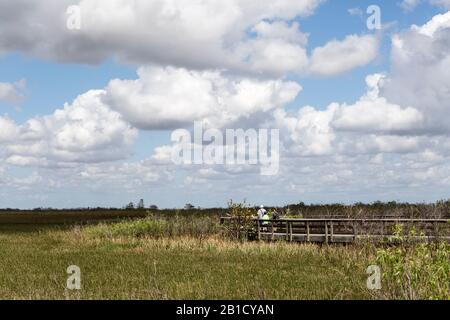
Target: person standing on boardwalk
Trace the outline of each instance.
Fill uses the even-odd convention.
[[[264,232],[268,231],[268,227],[270,219],[269,213],[266,211],[263,216],[262,219],[263,220],[262,223],[262,228]]]
[[[257,212],[257,218],[258,220],[262,220],[264,215],[267,213],[267,212],[264,207],[265,206],[261,205],[259,210]]]

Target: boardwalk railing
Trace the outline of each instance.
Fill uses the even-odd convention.
[[[325,218],[320,218],[316,219],[290,219],[264,220],[252,219],[244,231],[250,239],[261,240],[280,240],[300,242],[346,243],[356,241],[362,239],[372,239],[381,241],[388,240],[394,236],[395,226],[401,225],[405,233],[409,234],[412,229],[416,231],[411,237],[418,240],[425,241],[445,240],[450,242],[450,220],[442,219],[347,219]],[[243,220],[238,217],[222,217],[221,224],[239,223]]]

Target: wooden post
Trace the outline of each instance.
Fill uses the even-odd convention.
[[[434,238],[432,239],[436,240],[439,236],[439,227],[437,222],[436,221],[432,224],[434,224]]]
[[[238,216],[238,230],[237,235],[238,239],[241,239],[242,235],[242,231],[241,226],[242,228],[241,216]]]
[[[258,241],[262,240],[261,239],[261,227],[259,219],[256,221],[257,225],[258,237]]]
[[[289,227],[290,223],[289,221],[285,221],[286,223],[286,241],[290,240],[289,239]]]
[[[310,242],[310,228],[309,221],[307,221],[306,224],[307,238],[307,242]]]
[[[330,225],[331,239],[331,243],[333,243],[334,239],[334,232],[333,223],[334,222],[330,221]]]
[[[292,222],[290,222],[289,225],[289,230],[290,234],[289,237],[289,241],[292,242],[293,240],[293,233]]]
[[[271,224],[271,240],[274,241],[274,222],[272,219]]]
[[[328,245],[328,221],[325,221],[325,241]]]

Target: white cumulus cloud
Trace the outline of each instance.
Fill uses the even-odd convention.
[[[0,138],[3,142],[3,152],[7,163],[19,165],[57,165],[61,163],[74,163],[111,161],[128,157],[137,134],[137,130],[132,128],[127,122],[123,120],[120,114],[111,110],[101,102],[101,96],[105,92],[101,91],[90,91],[76,98],[72,104],[66,104],[63,109],[58,109],[51,115],[32,118],[26,122],[19,125],[6,118],[0,118],[0,124],[3,130]]]
[[[228,77],[216,71],[208,71],[202,72],[170,67],[147,67],[138,69],[138,80],[112,80],[107,87],[103,99],[106,104],[123,115],[123,117],[135,126],[142,129],[174,129],[190,125],[195,121],[205,120],[213,127],[221,127],[225,125],[231,125],[241,120],[256,116],[284,106],[295,99],[301,88],[296,82],[277,80],[260,80],[249,78],[240,78]]]
[[[314,74],[325,76],[330,76],[346,72],[354,68],[363,66],[373,61],[377,57],[379,45],[379,40],[376,35],[366,35],[362,36],[350,35],[341,41],[335,40],[329,42],[322,47],[314,48],[311,59],[310,71]]]
[[[26,85],[26,81],[24,80],[20,80],[20,81],[12,83],[4,82],[0,82],[0,101],[4,101],[8,103],[14,104],[18,104],[20,102],[24,99],[24,95],[23,91],[24,91]]]
[[[250,66],[238,55],[234,53],[237,46],[249,39],[248,30],[255,27],[255,32],[264,32],[259,25],[263,21],[275,20],[288,21],[294,18],[307,16],[313,13],[323,0],[306,0],[298,1],[276,0],[195,0],[191,1],[179,0],[168,1],[162,0],[138,0],[132,1],[110,0],[51,0],[44,2],[35,0],[0,1],[0,52],[19,52],[61,62],[68,62],[97,64],[111,57],[137,64],[149,64],[174,65],[194,69],[228,68],[239,69],[251,69],[259,65]],[[289,50],[288,55],[302,54],[294,40],[288,48],[287,41],[277,45],[267,34],[260,39],[259,44],[252,47],[255,51],[249,54],[257,54],[262,47],[266,47],[265,59],[282,54],[282,50]],[[67,8],[73,5],[79,5],[81,26],[80,30],[70,30],[66,27],[69,17],[66,13]]]

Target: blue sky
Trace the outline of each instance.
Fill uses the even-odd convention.
[[[392,94],[401,87],[405,95],[416,86],[410,79],[421,76],[396,72],[421,62],[422,52],[411,52],[411,61],[391,60],[391,55],[406,48],[392,49],[392,37],[399,37],[412,48],[420,47],[420,41],[411,29],[411,25],[424,26],[437,15],[446,13],[448,3],[442,1],[440,5],[423,0],[414,8],[406,10],[400,5],[401,1],[326,1],[306,0],[307,8],[280,1],[279,10],[245,6],[237,0],[235,7],[216,9],[213,0],[210,12],[231,12],[216,19],[225,21],[211,27],[211,31],[189,25],[185,30],[175,26],[186,21],[173,21],[175,33],[165,23],[164,11],[159,25],[157,14],[143,9],[135,14],[136,21],[126,21],[118,7],[106,8],[113,18],[96,23],[95,11],[89,6],[106,6],[103,1],[81,2],[83,26],[75,37],[62,26],[56,29],[51,15],[65,16],[66,3],[51,3],[47,9],[35,1],[28,0],[36,9],[19,14],[22,20],[0,22],[0,83],[16,86],[3,97],[0,89],[0,115],[4,121],[5,138],[0,137],[0,207],[35,207],[120,206],[140,198],[163,207],[178,207],[189,201],[200,206],[223,206],[231,198],[255,203],[282,204],[290,202],[345,202],[382,200],[433,201],[447,197],[448,183],[444,178],[448,168],[446,135],[427,139],[413,130],[421,126],[423,132],[431,132],[441,119],[435,119],[448,105],[436,89],[446,91],[448,77],[439,82],[444,87],[423,89],[436,92],[429,110],[420,109],[429,104],[414,105],[414,101],[405,105]],[[283,141],[282,170],[278,176],[267,179],[256,174],[254,168],[244,168],[239,175],[219,166],[212,168],[181,168],[162,161],[162,147],[171,145],[170,136],[174,129],[185,127],[194,120],[206,120],[216,124],[219,129],[233,128],[244,123],[251,127],[280,126]],[[214,83],[226,90],[247,80],[261,86],[276,82],[291,97],[285,101],[273,98],[265,103],[271,106],[262,113],[259,105],[250,107],[251,96],[241,103],[248,109],[231,122],[221,122],[215,114],[195,110],[196,94],[182,102],[173,100],[169,89],[160,86],[160,79],[170,79],[166,83],[181,87],[200,81],[198,88],[211,79],[206,72],[219,72],[220,82]],[[426,43],[436,49],[430,52],[435,69],[444,66],[448,52],[444,41],[449,32],[445,23]],[[382,73],[389,81],[374,84],[379,92],[370,106],[359,106],[358,101],[368,93],[366,76]],[[316,48],[324,48],[329,60],[347,66],[339,71],[314,71]],[[383,29],[372,31],[366,28],[366,8],[373,4],[380,6]],[[27,139],[29,119],[34,119],[47,129],[35,140]],[[77,105],[74,100],[92,90],[103,90],[96,95]],[[62,118],[50,116],[66,104],[70,107]],[[267,29],[249,37],[245,31],[260,25]],[[80,143],[80,148],[62,146],[60,141]],[[37,24],[50,31],[43,35],[31,27]],[[77,121],[79,110],[94,116]],[[242,10],[242,21],[232,15],[236,7]],[[277,58],[263,54],[267,48],[276,50]],[[374,114],[371,119],[355,119],[360,113]],[[11,4],[7,7],[15,14],[24,9]],[[294,33],[287,31],[296,21],[300,27]],[[166,101],[147,107],[145,101]],[[314,109],[306,117],[304,106],[310,106]],[[366,58],[362,44],[364,40],[369,47]],[[195,19],[202,19],[202,8],[197,7],[198,15]],[[309,61],[300,64],[302,51]],[[13,94],[21,97],[18,102],[10,100]],[[350,14],[350,9],[359,9],[361,14]],[[15,84],[23,79],[26,84],[20,88]],[[436,73],[424,65],[423,72]],[[335,111],[328,107],[333,103],[339,105]],[[295,94],[293,84],[303,89]],[[241,59],[240,52],[246,52],[246,60]],[[104,107],[97,117],[98,104]],[[147,18],[143,26],[138,18]],[[300,39],[307,34],[307,44]],[[367,130],[357,123],[367,123]],[[354,34],[356,41],[346,40]],[[86,53],[87,61],[79,62]],[[20,22],[26,25],[21,32]]]

